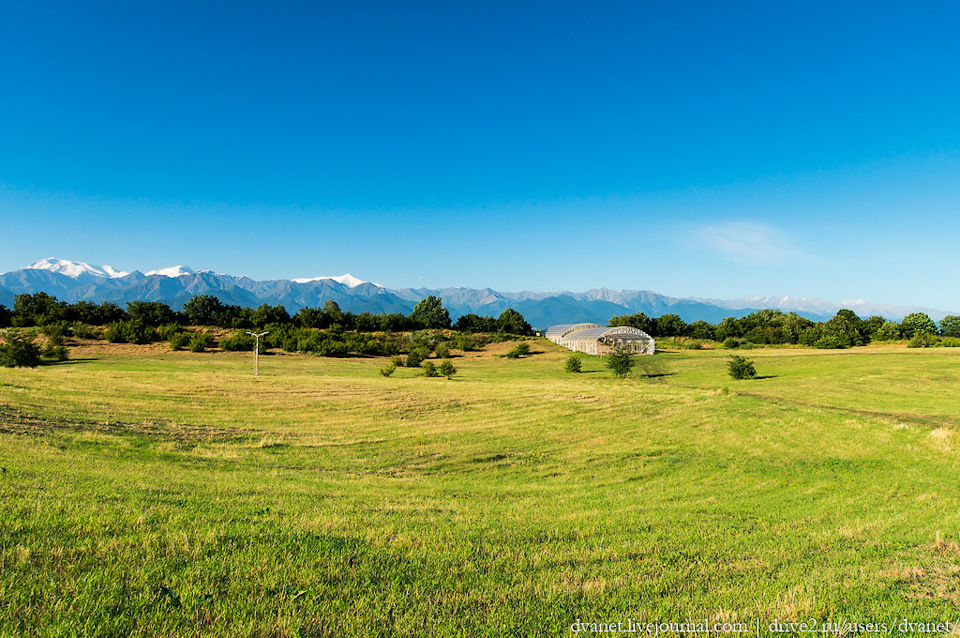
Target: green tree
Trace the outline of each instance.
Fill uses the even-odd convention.
[[[630,315],[625,315],[615,316],[610,319],[608,323],[608,327],[618,327],[623,326],[636,328],[649,334],[653,334],[653,323],[649,316],[642,312],[638,312]]]
[[[450,379],[457,371],[449,359],[444,359],[438,368],[438,372],[442,375],[448,379]]]
[[[258,328],[263,328],[271,324],[279,324],[283,325],[291,323],[291,319],[285,307],[278,304],[273,306],[263,303],[253,313],[253,325]]]
[[[423,372],[424,376],[429,377],[435,377],[439,376],[436,366],[430,361],[423,361],[421,365]]]
[[[569,373],[580,373],[582,370],[582,361],[578,356],[574,355],[570,355],[567,359],[565,365],[565,371]]]
[[[891,321],[886,321],[880,325],[874,333],[872,339],[876,341],[888,341],[897,340],[901,338],[900,326],[897,322]]]
[[[455,325],[455,329],[461,332],[482,332],[489,333],[497,331],[497,320],[492,317],[485,316],[481,316],[472,313],[468,313],[459,317]]]
[[[160,302],[136,301],[132,301],[127,304],[127,313],[131,322],[138,322],[147,326],[156,327],[166,324],[172,323],[176,323],[178,319],[177,315],[167,304]]]
[[[0,367],[36,367],[40,365],[41,349],[30,337],[18,331],[9,331],[4,336],[4,340],[0,347]]]
[[[60,320],[66,319],[67,304],[58,301],[55,297],[43,292],[31,294],[19,294],[14,297],[14,306],[13,310],[14,316],[12,320],[13,325],[25,327],[30,326],[40,326]]]
[[[940,335],[948,337],[955,337],[960,338],[960,316],[951,316],[945,316],[940,322]]]
[[[688,328],[690,336],[697,339],[710,340],[714,339],[714,327],[704,320],[698,320],[689,324]]]
[[[496,328],[509,334],[524,335],[528,335],[532,333],[532,329],[529,323],[527,323],[521,313],[515,310],[508,308],[503,311],[496,322]]]
[[[924,335],[929,334],[934,335],[938,334],[938,329],[936,324],[926,313],[919,312],[906,315],[900,325],[901,331],[906,338],[910,338],[918,334]]]
[[[451,322],[449,312],[443,307],[441,298],[431,295],[418,302],[414,309],[410,315],[411,322],[421,328],[448,329],[451,327]]]
[[[631,352],[629,348],[618,348],[608,355],[606,364],[611,370],[617,378],[623,378],[629,375],[635,363]]]
[[[728,371],[731,377],[736,380],[752,379],[756,377],[756,370],[753,362],[739,355],[732,355],[728,363]]]
[[[190,324],[196,326],[220,326],[223,318],[225,307],[223,303],[216,297],[212,295],[196,295],[186,302],[183,306],[182,311],[186,316]]]
[[[672,313],[663,315],[653,320],[653,336],[661,337],[678,336],[683,336],[687,330],[687,324],[677,315]]]
[[[821,339],[825,338],[832,343],[838,343],[840,348],[864,344],[863,322],[855,313],[846,309],[840,309],[834,317],[824,323],[822,328],[823,332]]]
[[[323,325],[317,327],[325,328],[335,324],[344,325],[345,321],[345,316],[338,303],[333,300],[326,300],[322,309],[324,316]]]

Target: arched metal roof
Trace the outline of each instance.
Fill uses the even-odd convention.
[[[546,337],[563,347],[573,350],[593,354],[602,354],[617,347],[626,346],[637,353],[646,354],[655,354],[655,341],[650,335],[636,328],[624,326],[614,327],[604,327],[597,324],[563,324],[549,328],[545,333]]]
[[[580,323],[576,324],[561,324],[552,326],[544,332],[544,337],[556,342],[560,339],[572,332],[587,328],[600,328],[601,326],[595,323]]]

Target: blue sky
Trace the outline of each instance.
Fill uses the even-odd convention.
[[[951,2],[613,2],[609,3],[437,2],[177,2],[2,3],[0,14],[0,272],[52,256],[145,271],[177,264],[264,279],[351,274],[392,287],[487,286],[502,290],[583,290],[595,287],[647,289],[675,296],[731,298],[752,294],[857,299],[960,310],[960,289],[953,284],[960,231],[960,45],[955,35],[960,6]]]

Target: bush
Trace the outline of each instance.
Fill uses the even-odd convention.
[[[116,322],[108,325],[104,333],[104,338],[111,343],[125,343],[125,338],[123,332],[123,327],[122,322]]]
[[[17,331],[11,331],[4,336],[4,344],[0,344],[0,367],[36,367],[40,365],[41,350],[34,342],[33,339]]]
[[[43,351],[41,356],[49,361],[60,362],[65,361],[69,359],[67,348],[61,344],[50,343]]]
[[[415,349],[408,354],[405,365],[411,368],[421,367],[421,363],[422,359]]]
[[[144,344],[157,340],[157,333],[155,329],[142,320],[137,319],[119,323],[121,328],[123,340],[128,343],[135,344]]]
[[[939,344],[939,338],[933,334],[917,332],[909,341],[907,347],[911,348],[932,347]]]
[[[450,348],[445,343],[437,344],[434,350],[435,353],[438,358],[445,359],[449,357],[450,353]]]
[[[611,369],[617,378],[624,378],[630,373],[634,365],[634,360],[632,356],[632,352],[627,348],[617,348],[609,355],[606,366]]]
[[[682,348],[689,350],[703,350],[704,348],[702,342],[698,340],[693,340],[684,344]]]
[[[192,352],[204,352],[209,347],[213,347],[214,343],[214,339],[212,334],[207,332],[197,332],[190,337],[189,344],[189,350]]]
[[[181,332],[173,335],[167,340],[172,350],[180,350],[184,348],[190,343],[191,335],[185,332]]]
[[[569,373],[580,373],[582,369],[582,362],[580,358],[575,355],[570,355],[566,361],[565,367],[565,371]]]
[[[812,345],[816,348],[823,349],[842,349],[849,346],[850,342],[840,335],[832,334],[824,334]]]
[[[396,370],[397,366],[392,363],[380,369],[380,374],[385,377],[390,377]]]
[[[83,339],[97,339],[102,338],[102,334],[89,325],[81,322],[74,322],[71,327],[71,330],[76,338]]]
[[[172,323],[168,323],[161,326],[157,329],[157,333],[160,339],[168,342],[174,335],[184,332],[183,328],[180,325]]]
[[[728,364],[728,371],[731,377],[736,380],[752,379],[756,377],[756,372],[754,364],[752,361],[737,355],[732,355]]]
[[[235,332],[230,335],[220,340],[219,345],[220,348],[227,351],[253,351],[256,346],[256,339],[251,335],[249,335],[244,332]],[[261,344],[261,353],[265,345],[265,340]]]
[[[403,357],[397,355],[391,356],[391,364],[397,367],[404,367],[405,363]]]
[[[429,377],[438,377],[439,375],[436,366],[432,362],[428,361],[424,361],[421,366],[424,376]]]
[[[514,359],[523,356],[529,355],[530,351],[530,347],[528,343],[522,342],[515,345],[505,356]]]
[[[449,359],[444,359],[443,361],[437,369],[440,374],[449,379],[457,372],[455,368]]]
[[[729,349],[734,349],[738,348],[741,344],[743,340],[731,336],[724,339],[723,343],[723,347]]]
[[[465,352],[473,350],[477,346],[474,340],[464,335],[462,335],[456,338],[455,347],[461,351]]]

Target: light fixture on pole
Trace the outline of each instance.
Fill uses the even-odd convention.
[[[246,333],[255,337],[256,339],[255,351],[254,364],[254,376],[258,376],[258,370],[259,348],[259,338],[269,333],[268,332],[256,333],[250,332],[252,331],[247,331]]]

